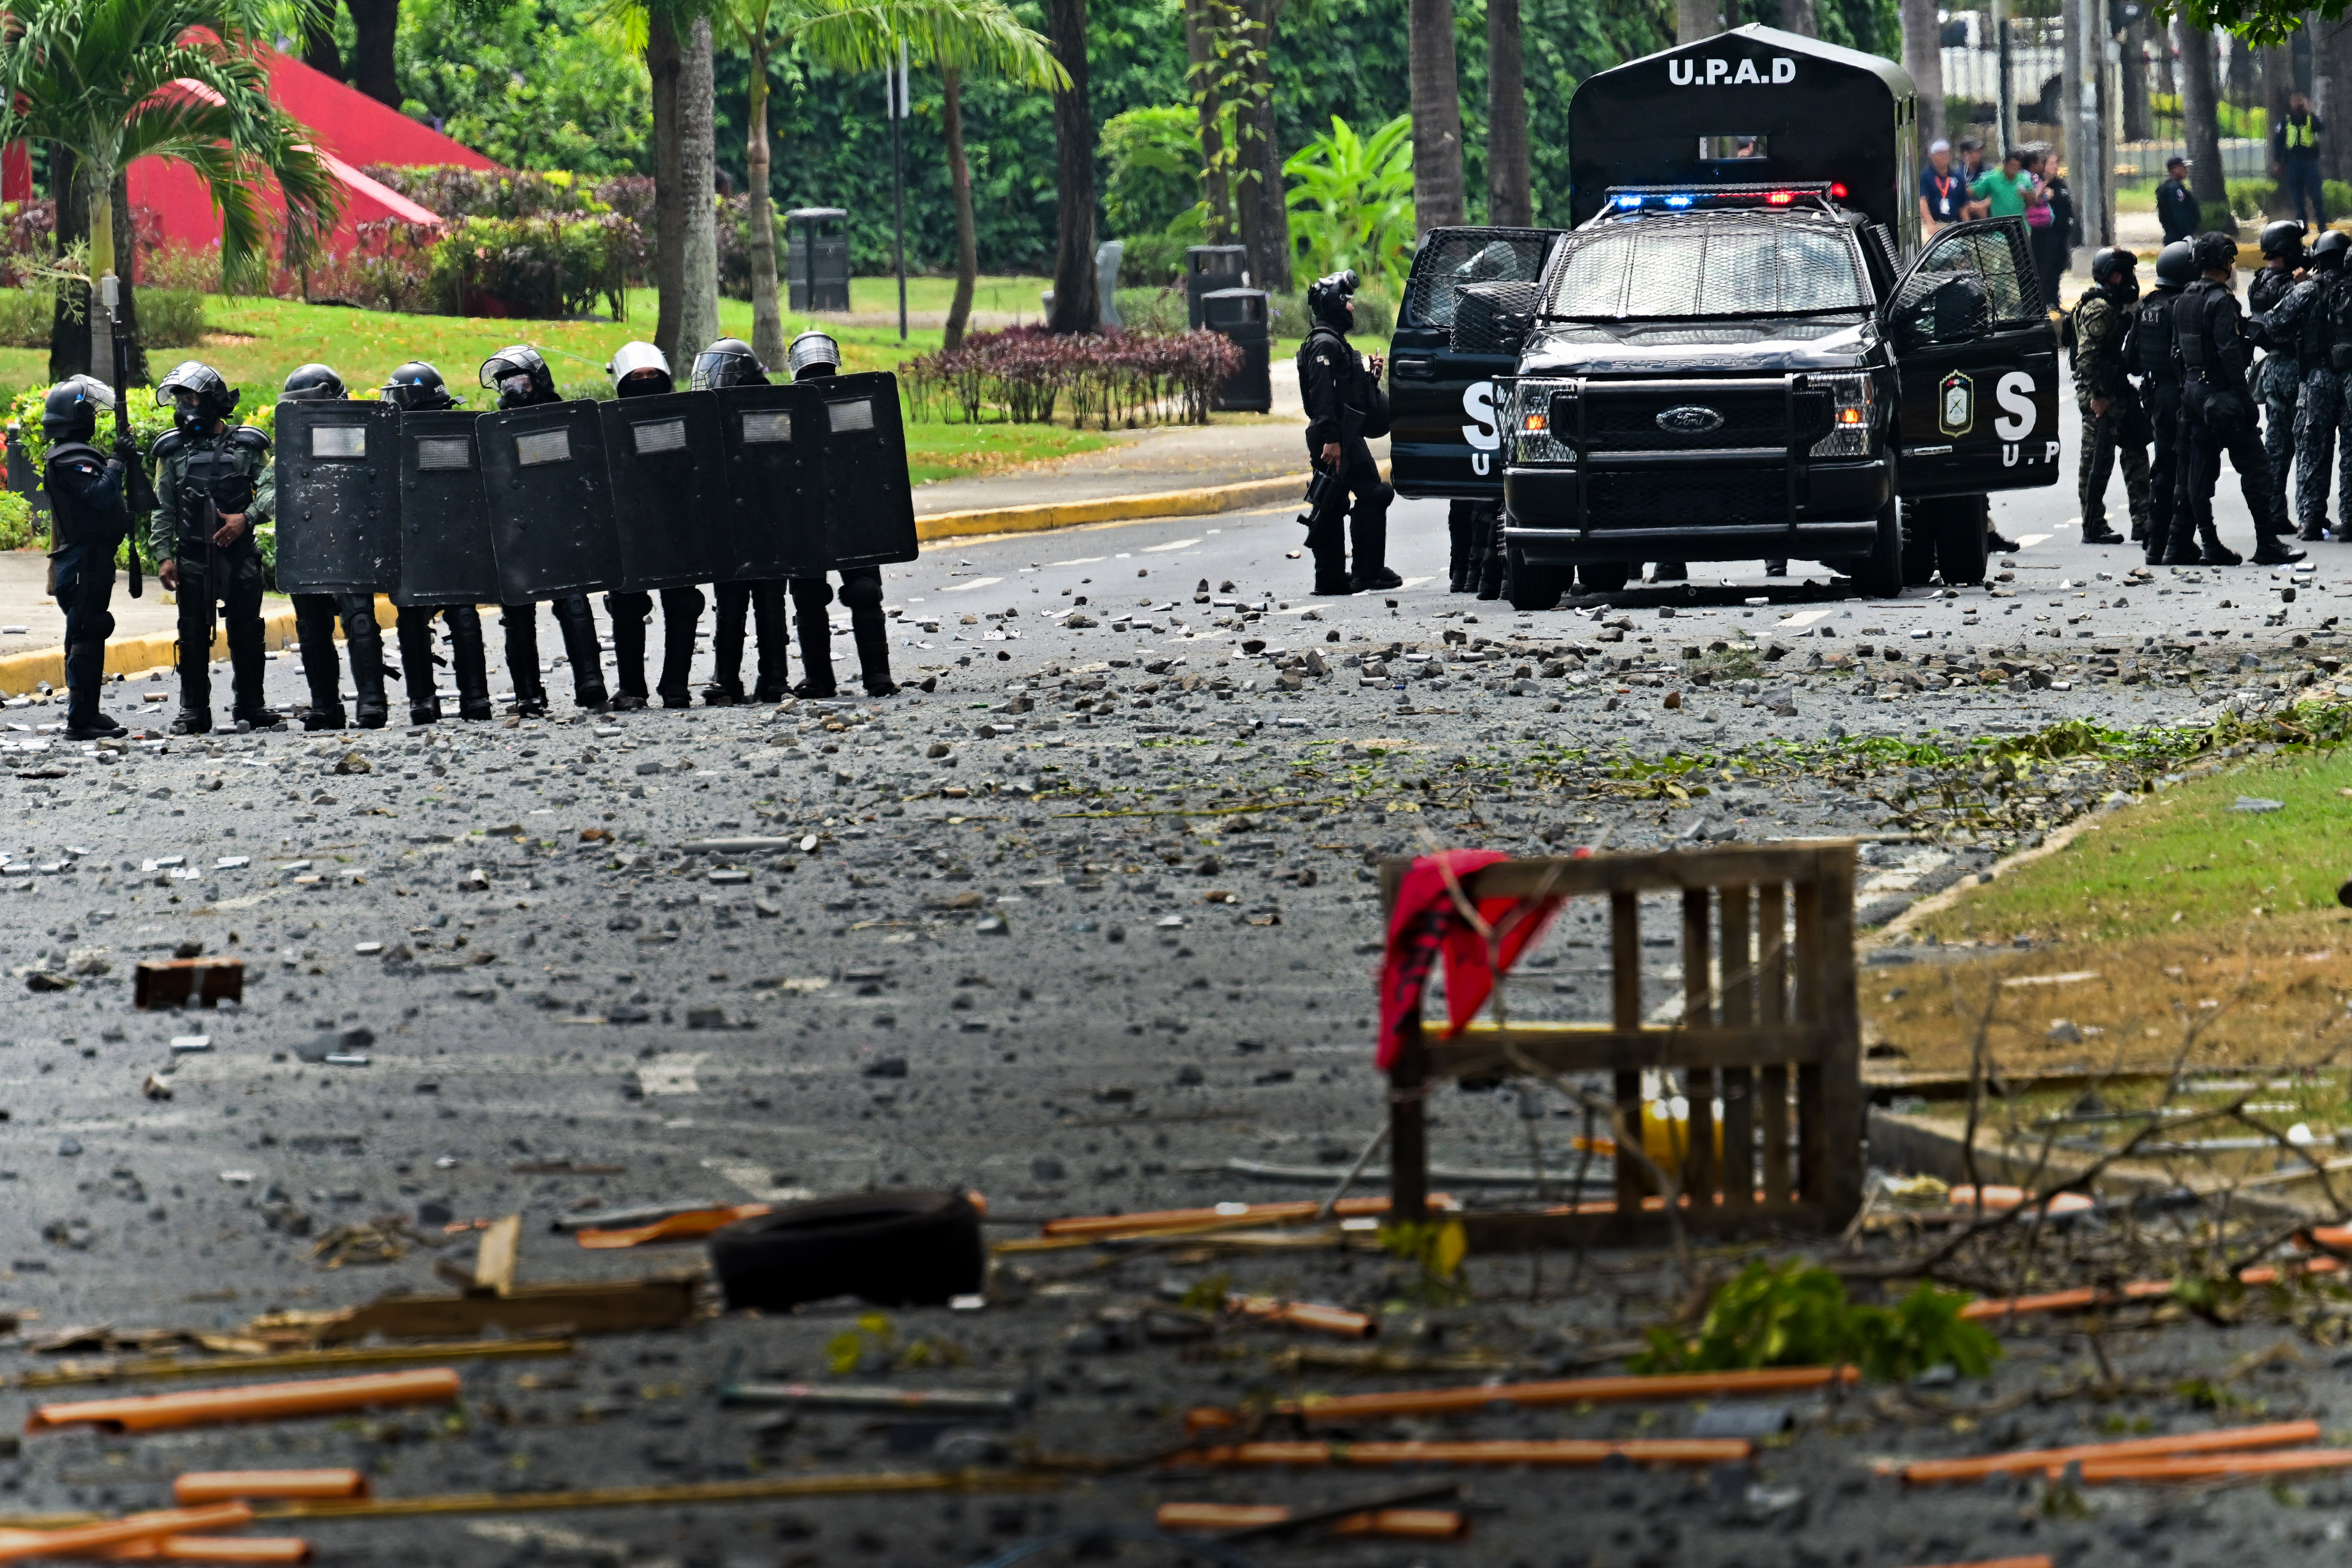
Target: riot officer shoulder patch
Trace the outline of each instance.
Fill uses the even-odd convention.
[[[257,426],[247,425],[236,426],[232,435],[232,439],[240,445],[257,452],[268,452],[270,447],[270,439],[268,434]]]

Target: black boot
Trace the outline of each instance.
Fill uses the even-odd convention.
[[[852,633],[859,661],[862,686],[868,696],[879,697],[895,694],[898,689],[891,678],[887,624],[879,605],[852,608]]]
[[[1336,547],[1314,551],[1314,584],[1310,593],[1316,596],[1347,596],[1358,592],[1357,587],[1348,570],[1344,551]]]
[[[233,717],[236,722],[255,730],[273,730],[284,727],[284,717],[266,706],[264,683],[266,671],[265,631],[257,612],[231,619],[228,626],[233,689]]]
[[[721,584],[715,587],[716,605],[713,637],[713,667],[711,679],[702,693],[705,703],[711,705],[731,705],[747,700],[740,678],[747,622],[751,606],[750,585]]]
[[[408,696],[410,723],[425,726],[438,721],[443,715],[436,688],[436,658],[433,652],[433,610],[422,606],[401,609],[395,620],[395,636]]]
[[[1676,582],[1686,582],[1688,578],[1687,563],[1680,561],[1661,561],[1654,563],[1651,581],[1655,583]]]
[[[2287,536],[2283,534],[2263,535],[2258,542],[2257,550],[2252,559],[2253,563],[2265,566],[2289,564],[2305,559],[2306,552],[2290,549],[2286,543]]]
[[[2126,542],[2124,537],[2116,532],[2101,520],[2095,522],[2087,521],[2083,525],[2082,542],[2086,545],[2108,545]]]
[[[361,729],[382,729],[387,722],[389,712],[381,631],[374,620],[372,601],[355,595],[358,601],[345,616],[346,643],[354,687],[356,721]]]
[[[306,616],[298,630],[300,639],[299,654],[310,698],[309,710],[302,719],[302,729],[310,731],[344,729],[348,721],[340,698],[341,668],[331,631],[331,616]]]
[[[2242,563],[2242,558],[2221,543],[2215,527],[2211,522],[2199,524],[2197,531],[2201,549],[2197,564],[2210,566],[2235,566]]]
[[[540,669],[537,634],[537,605],[503,605],[501,616],[505,657],[513,688],[513,710],[519,716],[534,717],[546,715],[550,705]]]
[[[1468,569],[1477,529],[1475,503],[1457,500],[1450,502],[1448,516],[1449,540],[1449,592],[1457,594],[1468,591]]]
[[[788,646],[790,639],[785,591],[782,583],[760,583],[752,585],[751,601],[756,644],[754,700],[765,703],[777,702],[789,693]]]
[[[640,710],[649,705],[645,668],[647,637],[646,618],[651,600],[645,595],[608,594],[604,601],[611,617],[614,676],[611,706],[616,710]]]
[[[1350,582],[1359,592],[1384,592],[1402,588],[1402,579],[1385,563],[1387,494],[1385,486],[1376,507],[1360,503],[1351,524],[1354,561]]]
[[[837,690],[832,667],[829,618],[826,610],[833,597],[829,584],[816,583],[813,594],[795,579],[793,599],[803,669],[803,679],[793,687],[793,693],[801,698],[828,699],[835,696]]]
[[[609,707],[609,694],[603,676],[602,655],[593,612],[584,595],[571,595],[554,602],[554,610],[568,658],[572,667],[576,706],[584,710],[602,712]]]
[[[453,674],[458,695],[460,717],[469,721],[487,721],[496,716],[489,692],[483,637],[478,614],[474,605],[454,606],[445,613],[451,630]]]
[[[692,706],[690,673],[699,618],[706,603],[698,588],[689,587],[663,591],[664,649],[662,670],[657,689],[664,708],[676,709]]]

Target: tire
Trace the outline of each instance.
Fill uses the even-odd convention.
[[[1922,509],[1933,535],[1937,566],[1946,586],[1979,585],[1985,581],[1988,559],[1989,501],[1984,495],[1946,498],[1933,503],[1932,510]]]
[[[900,1191],[868,1193],[790,1205],[719,1229],[709,1240],[713,1267],[729,1309],[787,1310],[803,1302],[852,1294],[877,1306],[937,1305],[982,1289],[987,1270],[978,1210],[962,1192]]]
[[[1869,554],[1853,562],[1853,581],[1858,591],[1867,598],[1898,598],[1905,584],[1903,542],[1899,503],[1889,502],[1878,518],[1876,540]]]
[[[1506,584],[1507,597],[1516,611],[1539,611],[1556,608],[1569,586],[1570,573],[1559,567],[1534,564],[1527,562],[1517,545],[1509,548]]]
[[[1579,583],[1586,592],[1608,595],[1622,592],[1631,576],[1631,564],[1624,562],[1585,562],[1578,564],[1575,569]]]
[[[1931,582],[1937,568],[1937,540],[1934,525],[1936,501],[1899,501],[1902,520],[1902,577],[1905,586],[1925,586]]]

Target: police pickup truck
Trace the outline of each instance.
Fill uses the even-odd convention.
[[[2019,219],[1960,223],[1919,242],[1915,89],[1906,71],[1883,59],[1762,26],[1746,26],[1594,75],[1570,101],[1571,229],[1436,229],[1423,238],[1390,354],[1394,482],[1402,494],[1500,505],[1507,598],[1522,610],[1552,607],[1572,585],[1614,593],[1647,561],[1793,559],[1822,562],[1870,596],[1891,596],[1938,569],[1950,584],[1984,579],[1988,491],[2053,484],[2059,476],[2057,344]]]

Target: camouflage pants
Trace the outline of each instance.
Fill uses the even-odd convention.
[[[2093,415],[2089,397],[2077,397],[2084,431],[2078,465],[2078,489],[2082,525],[2086,536],[2102,532],[2105,528],[2105,495],[2120,451],[2133,541],[2143,541],[2147,535],[2150,514],[2150,476],[2147,453],[2148,427],[2136,394],[2128,393],[2111,401],[2105,416]]]
[[[2282,519],[2291,516],[2287,502],[2288,482],[2295,444],[2296,406],[2304,378],[2299,363],[2294,358],[2273,352],[2265,356],[2259,367],[2255,391],[2263,404],[2263,445],[2270,465],[2274,503],[2273,515]]]
[[[2332,461],[2339,465],[2342,493],[2352,497],[2352,399],[2347,399],[2346,375],[2323,364],[2306,371],[2294,422],[2295,517],[2304,539],[2322,538],[2326,529]]]

